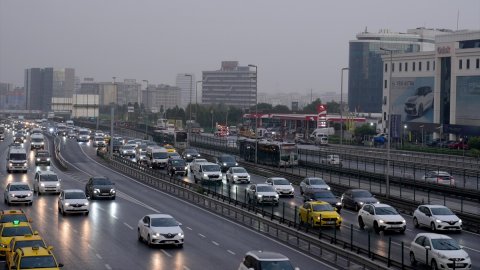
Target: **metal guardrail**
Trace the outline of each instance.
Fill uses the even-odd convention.
[[[65,160],[61,154],[61,143],[60,138],[56,137],[53,137],[53,141],[54,147],[53,152],[54,150],[54,156],[63,169],[67,170],[68,168],[67,162]],[[52,137],[50,136],[46,136],[49,137],[51,139]]]

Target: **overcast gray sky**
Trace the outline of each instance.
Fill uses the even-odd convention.
[[[380,29],[403,32],[407,29],[419,27],[456,29],[458,10],[460,14],[459,29],[480,29],[480,0],[405,0],[401,1],[369,0],[328,1],[318,0],[172,0],[168,1],[154,0],[0,0],[0,82],[9,82],[23,87],[24,69],[30,67],[73,67],[79,77],[93,77],[98,81],[111,81],[112,76],[119,78],[146,79],[155,84],[165,83],[174,85],[176,73],[194,72],[199,80],[202,70],[218,70],[221,60],[237,60],[242,65],[254,64],[259,66],[259,92],[304,92],[312,88],[315,92],[340,91],[340,68],[348,66],[348,41],[354,39],[356,34],[368,27],[369,32],[376,32]]]

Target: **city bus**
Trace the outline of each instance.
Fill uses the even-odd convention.
[[[163,145],[168,144],[173,146],[176,148],[185,149],[187,146],[187,139],[188,135],[186,131],[177,131],[171,132],[164,130],[155,130],[154,133],[155,134],[153,139],[161,145]]]
[[[258,163],[272,166],[281,167],[289,167],[298,165],[298,149],[296,144],[291,142],[285,142],[265,140],[258,140],[257,160]],[[255,149],[257,142],[255,139],[239,139],[238,142],[240,157],[247,161],[251,162],[255,162]]]

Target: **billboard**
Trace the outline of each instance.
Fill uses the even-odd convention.
[[[434,89],[434,77],[407,77],[403,78],[392,78],[391,99],[392,102],[391,115],[398,115],[396,121],[408,122],[433,123]]]
[[[457,76],[456,95],[456,125],[463,125],[480,126],[480,115],[479,111],[480,97],[480,76]]]

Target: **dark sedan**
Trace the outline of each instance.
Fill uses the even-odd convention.
[[[171,176],[176,175],[180,175],[187,176],[188,174],[187,165],[186,163],[183,159],[179,158],[170,158],[167,163],[167,171]]]
[[[372,203],[370,204],[379,203],[379,202],[369,191],[361,189],[350,189],[345,191],[342,195],[341,200],[342,204],[342,208],[350,207],[357,211],[365,204]]]
[[[105,177],[91,177],[88,181],[85,187],[85,193],[90,199],[105,198],[111,199],[114,200],[116,196],[116,191],[115,184]]]
[[[46,150],[38,150],[35,155],[35,166],[42,165],[50,166],[51,160],[50,153]]]
[[[342,208],[342,204],[340,199],[339,197],[334,195],[330,190],[314,190],[310,191],[306,191],[303,195],[304,199],[304,202],[309,201],[323,201],[328,203],[333,207],[337,209],[337,212],[341,213],[340,212]]]
[[[188,148],[186,149],[185,149],[182,155],[182,157],[185,161],[190,162],[194,160],[194,159],[202,156],[200,154],[196,149]]]
[[[234,167],[239,165],[238,164],[234,156],[228,155],[221,155],[215,159],[215,163],[217,163],[221,168],[222,172],[226,172],[230,167]]]

